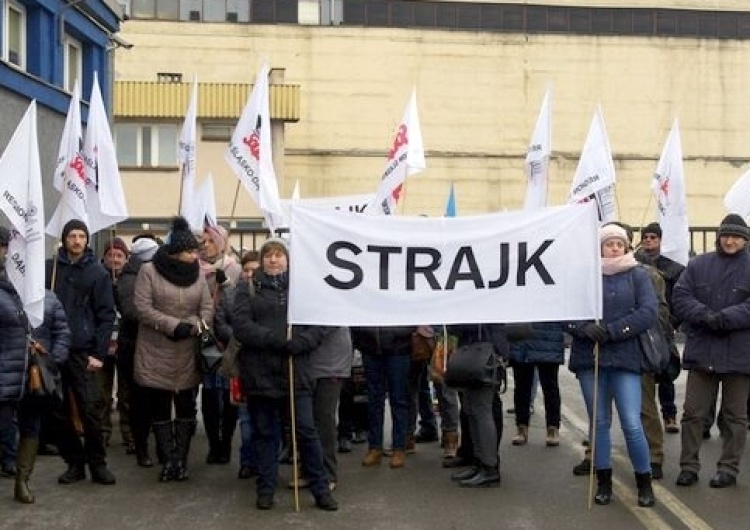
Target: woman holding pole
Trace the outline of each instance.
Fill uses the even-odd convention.
[[[651,484],[651,474],[649,450],[641,422],[641,352],[637,336],[654,325],[657,315],[657,301],[649,275],[637,262],[629,248],[627,233],[620,226],[609,224],[600,229],[603,282],[603,319],[597,323],[587,322],[570,324],[567,329],[573,337],[569,367],[578,377],[590,420],[595,415],[593,462],[596,470],[597,488],[594,501],[602,506],[610,503],[612,495],[612,474],[610,429],[612,420],[611,405],[613,400],[617,409],[637,484],[639,506],[650,507],[656,503]]]
[[[331,494],[324,466],[321,444],[315,427],[312,402],[313,383],[309,364],[309,355],[334,328],[311,326],[296,326],[290,333],[287,320],[288,284],[288,250],[286,241],[275,237],[267,240],[260,249],[260,268],[253,277],[253,290],[240,287],[236,290],[233,323],[233,333],[243,346],[238,356],[238,361],[243,390],[246,395],[258,465],[258,476],[256,484],[256,507],[264,511],[273,507],[278,473],[277,444],[281,418],[287,408],[292,410],[292,425],[296,427],[304,474],[307,479],[317,507],[326,511],[334,511],[339,508]]]

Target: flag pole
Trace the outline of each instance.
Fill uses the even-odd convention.
[[[292,441],[292,456],[293,474],[294,496],[295,512],[300,512],[299,495],[299,476],[297,446],[296,425],[295,390],[294,385],[294,364],[293,357],[289,356],[288,362],[289,382],[290,418]],[[291,340],[292,336],[292,325],[287,325],[287,340]]]
[[[642,234],[642,231],[645,226],[646,219],[646,215],[647,215],[652,203],[653,199],[653,193],[649,193],[649,197],[647,203],[647,204],[643,212],[639,226],[640,233]]]
[[[597,408],[598,394],[599,361],[600,349],[599,342],[594,342],[594,381],[592,402],[592,417],[590,420],[590,455],[589,478],[588,505],[588,509],[591,510],[592,506],[594,480],[595,472],[595,460]],[[597,319],[597,325],[600,323]]]

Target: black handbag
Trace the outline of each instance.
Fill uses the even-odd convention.
[[[671,353],[669,345],[658,321],[653,326],[638,336],[638,341],[641,351],[641,372],[658,375],[664,373],[669,365]]]
[[[37,341],[30,338],[28,348],[28,362],[26,392],[27,396],[50,407],[56,408],[62,406],[64,393],[61,373],[56,364],[44,347]]]
[[[507,387],[507,378],[505,361],[496,351],[493,343],[481,341],[481,325],[479,335],[480,341],[457,347],[448,359],[444,379],[446,385],[453,388],[471,388],[494,387],[503,393]]]
[[[198,325],[198,338],[196,342],[196,349],[195,358],[197,368],[201,374],[207,374],[212,372],[220,366],[223,354],[223,350],[215,335],[208,325],[203,320],[199,320]]]

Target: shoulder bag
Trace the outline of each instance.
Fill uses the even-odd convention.
[[[207,324],[201,319],[198,323],[198,337],[196,343],[196,349],[195,356],[197,369],[203,374],[207,374],[212,372],[217,369],[222,359],[222,349],[213,332]]]
[[[502,393],[507,389],[507,379],[505,361],[496,351],[493,343],[481,341],[481,324],[479,330],[479,341],[457,347],[454,352],[448,359],[444,380],[447,386],[455,388],[477,388],[490,386],[495,387]]]

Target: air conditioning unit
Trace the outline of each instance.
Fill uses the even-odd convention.
[[[227,12],[226,15],[226,22],[235,23],[239,22],[238,21],[238,13],[236,12]]]
[[[189,20],[192,21],[200,21],[201,19],[201,12],[196,10],[190,10],[189,13]]]

